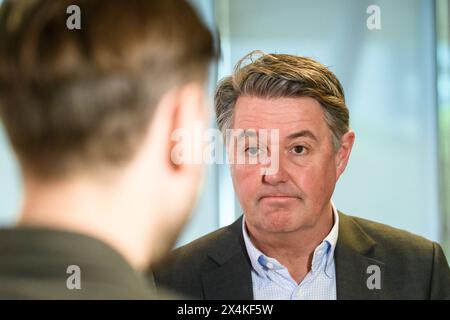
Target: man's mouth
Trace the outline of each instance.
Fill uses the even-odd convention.
[[[260,200],[266,199],[275,200],[284,200],[295,199],[299,199],[297,198],[299,197],[290,195],[276,194],[268,194],[270,195],[265,195],[260,197]]]

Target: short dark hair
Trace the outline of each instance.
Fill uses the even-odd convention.
[[[47,175],[67,173],[75,166],[86,167],[111,165],[116,166],[127,162],[134,154],[151,122],[153,111],[163,94],[173,87],[192,81],[205,81],[209,63],[215,55],[212,35],[189,4],[182,0],[13,0],[7,1],[0,8],[0,113],[13,147],[23,167],[39,174]],[[65,24],[69,15],[66,11],[69,5],[77,5],[81,12],[81,30],[69,30]]]

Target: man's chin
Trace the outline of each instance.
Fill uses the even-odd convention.
[[[273,233],[280,233],[291,232],[301,227],[302,223],[298,218],[293,216],[292,212],[276,211],[277,212],[270,211],[272,212],[265,212],[261,213],[261,225],[265,231]]]

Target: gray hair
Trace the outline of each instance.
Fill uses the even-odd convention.
[[[247,95],[268,98],[295,97],[311,97],[318,101],[322,107],[325,120],[332,134],[333,145],[336,152],[339,148],[342,136],[349,131],[349,111],[345,103],[344,91],[337,77],[323,65],[313,59],[285,54],[265,54],[260,51],[252,51],[238,62],[232,75],[224,78],[218,84],[215,95],[215,109],[218,127],[223,133],[232,126],[233,112],[238,97]],[[255,53],[260,55],[257,59],[253,60]],[[243,64],[248,60],[252,61],[248,64]]]

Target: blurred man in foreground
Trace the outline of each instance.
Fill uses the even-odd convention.
[[[295,300],[318,299],[450,299],[450,270],[439,244],[388,226],[347,215],[337,210],[331,200],[335,185],[347,166],[356,134],[349,128],[349,115],[342,87],[335,75],[323,65],[311,59],[285,54],[263,54],[257,58],[251,54],[238,64],[233,75],[225,78],[218,86],[215,99],[218,126],[226,135],[230,158],[241,155],[244,161],[231,163],[231,173],[235,191],[244,213],[235,223],[203,237],[175,251],[170,259],[154,272],[157,282],[199,298],[210,299],[280,299]]]
[[[193,139],[202,139],[193,128],[206,119],[204,84],[209,63],[214,55],[211,34],[190,6],[183,0],[148,1],[144,0],[67,0],[5,1],[0,10],[0,107],[2,119],[23,173],[24,199],[17,228],[0,230],[0,298],[156,298],[153,290],[140,274],[170,248],[189,215],[201,180],[202,166],[181,163],[171,156],[173,131],[180,127],[192,134]],[[68,29],[66,9],[75,4],[81,14],[80,29]]]

